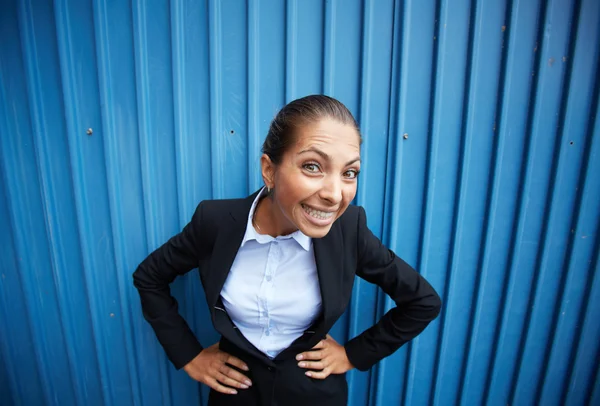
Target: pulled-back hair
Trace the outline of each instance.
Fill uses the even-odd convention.
[[[331,118],[341,123],[353,126],[356,130],[360,139],[360,131],[357,123],[353,116],[346,106],[337,100],[331,97],[323,95],[310,95],[293,101],[289,103],[281,109],[271,123],[267,136],[263,144],[262,152],[268,156],[275,165],[280,164],[283,156],[289,147],[294,143],[296,130],[301,126],[315,123],[325,118]]]

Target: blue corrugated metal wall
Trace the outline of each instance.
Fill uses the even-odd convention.
[[[583,405],[600,405],[600,221],[600,133],[599,104],[600,2],[596,0],[247,0],[154,0],[129,2],[101,0],[2,0],[0,14],[0,325],[0,402],[4,405],[177,405],[205,403],[207,391],[171,367],[142,316],[130,274],[146,254],[182,228],[201,199],[245,196],[260,186],[259,151],[271,118],[285,102],[310,93],[327,93],[340,99],[356,114],[364,134],[363,167],[356,201],[367,209],[371,230],[425,275],[444,297],[444,313],[420,337],[367,373],[350,372],[351,405]],[[370,284],[357,280],[351,306],[332,332],[342,342],[371,325],[391,303]],[[174,284],[183,312],[205,346],[215,341],[197,276],[189,275]]]

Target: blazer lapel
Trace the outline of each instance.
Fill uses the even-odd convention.
[[[215,242],[205,288],[205,292],[215,328],[220,334],[240,349],[244,349],[255,357],[262,358],[262,353],[251,344],[240,332],[230,319],[220,299],[220,294],[245,234],[249,212],[258,192],[245,199],[236,201],[230,211],[230,215],[219,229]]]
[[[315,331],[307,331],[286,349],[278,355],[277,359],[283,359],[294,357],[299,353],[311,348],[325,336],[337,319],[344,312],[343,293],[343,243],[341,229],[336,221],[325,238],[313,239],[313,245],[321,296],[323,310],[321,315],[309,329]]]
[[[341,301],[342,297],[343,257],[343,251],[341,230],[337,221],[332,227],[330,231],[325,237],[318,239],[313,239],[315,259],[321,294],[322,298],[323,312],[323,326],[328,330],[337,317],[337,304]]]
[[[211,307],[211,312],[218,301],[222,289],[242,242],[246,229],[248,215],[253,202],[258,192],[245,199],[241,199],[234,202],[234,204],[225,220],[225,224],[220,226],[217,234],[207,277],[207,286],[205,286],[205,291],[207,298],[207,302]]]

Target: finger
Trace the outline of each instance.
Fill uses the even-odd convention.
[[[298,355],[296,358],[298,360],[319,360],[323,359],[324,355],[322,351],[308,351]]]
[[[313,362],[301,361],[303,362],[299,362],[298,366],[302,368],[309,369],[319,370],[323,370],[325,367],[324,363],[321,361],[311,361]]]
[[[250,369],[249,368],[243,361],[238,358],[228,354],[225,354],[228,356],[224,360],[226,363],[236,367],[243,370],[247,371]]]
[[[210,381],[206,384],[218,392],[226,394],[237,394],[237,392],[234,388],[229,388],[221,384],[220,382],[213,378],[210,378]]]
[[[230,377],[224,374],[220,373],[217,377],[217,381],[225,385],[242,389],[248,389],[250,385],[248,385]]]
[[[225,365],[224,365],[219,369],[219,373],[228,378],[235,381],[236,384],[230,386],[235,386],[242,385],[247,386],[243,389],[245,389],[253,384],[250,379],[241,373]]]
[[[324,348],[326,344],[325,340],[321,340],[313,347],[311,348],[314,349],[320,349]]]
[[[327,368],[322,371],[318,372],[314,371],[307,371],[305,374],[310,377],[316,379],[323,379],[327,378],[330,374],[329,369],[328,370]]]

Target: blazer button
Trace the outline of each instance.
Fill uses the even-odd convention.
[[[269,366],[267,367],[268,371],[272,372],[274,369],[273,367]]]

